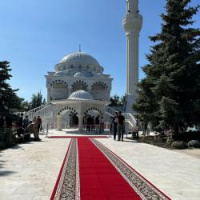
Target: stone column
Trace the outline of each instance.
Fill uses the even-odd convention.
[[[82,115],[78,115],[79,122],[78,127],[78,128],[81,132],[83,129],[83,116]]]
[[[61,115],[57,115],[57,130],[61,131],[62,129],[62,116]]]
[[[50,104],[51,100],[50,98],[51,96],[51,90],[49,86],[48,85],[47,94],[47,104]]]
[[[70,86],[68,86],[68,98],[72,92],[72,87]]]

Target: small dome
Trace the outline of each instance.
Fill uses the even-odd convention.
[[[90,55],[86,53],[82,52],[76,52],[74,53],[73,53],[65,55],[59,63],[65,63],[74,65],[78,64],[87,65],[98,65],[98,66],[100,65],[96,59]]]
[[[78,72],[74,74],[74,77],[86,77],[86,75],[85,74],[81,72]]]
[[[65,71],[58,71],[53,75],[56,76],[63,76],[61,77],[68,76],[69,75],[69,71],[67,70],[63,70]]]
[[[93,76],[91,72],[86,72],[88,71],[84,72],[76,72],[74,75],[74,77],[89,77]]]
[[[102,76],[102,74],[100,73],[95,74],[98,76]]]
[[[69,97],[68,99],[71,100],[94,100],[94,99],[90,93],[86,91],[83,90],[80,90],[73,92]]]

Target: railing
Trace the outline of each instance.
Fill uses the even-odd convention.
[[[125,132],[127,133],[133,130],[137,125],[136,119],[135,118],[132,113],[121,113],[124,115],[125,119]],[[111,107],[107,106],[105,110],[106,113],[111,116],[115,116],[115,112],[118,111],[122,111],[117,107]]]
[[[133,127],[135,127],[137,124],[136,120],[132,113],[124,113],[125,120]]]
[[[29,119],[32,120],[33,120],[33,118],[38,116],[42,117],[48,115],[52,109],[51,105],[47,105],[45,106],[41,106],[31,110],[25,113],[27,114],[24,115],[28,115]]]
[[[119,111],[123,112],[123,108],[121,107],[113,107],[107,106],[105,109],[105,111],[108,115],[112,116],[116,116],[115,115],[116,110],[118,113]]]
[[[43,109],[41,108],[45,107],[45,105],[41,105],[43,106],[40,106],[36,108],[29,110],[28,113],[33,113],[38,112],[36,111]]]

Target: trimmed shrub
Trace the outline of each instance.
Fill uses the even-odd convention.
[[[192,140],[196,140],[200,141],[200,131],[194,131],[192,132],[188,132],[184,133],[187,143],[188,142]]]
[[[191,148],[200,148],[200,142],[197,140],[190,140],[192,141],[188,142],[188,147]]]
[[[171,145],[172,148],[179,149],[184,149],[188,148],[187,143],[183,141],[174,141]]]

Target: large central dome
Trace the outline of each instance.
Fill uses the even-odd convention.
[[[88,77],[93,76],[100,73],[100,75],[103,71],[103,68],[96,59],[92,56],[84,52],[74,52],[76,53],[71,53],[66,55],[61,59],[59,63],[55,65],[55,69],[56,73],[55,72],[54,76],[65,76],[84,77]]]
[[[88,54],[83,52],[77,52],[69,54],[68,54],[64,56],[60,62],[61,63],[71,64],[76,65],[76,64],[89,65],[98,65],[99,67],[99,64],[97,60],[95,58]]]

